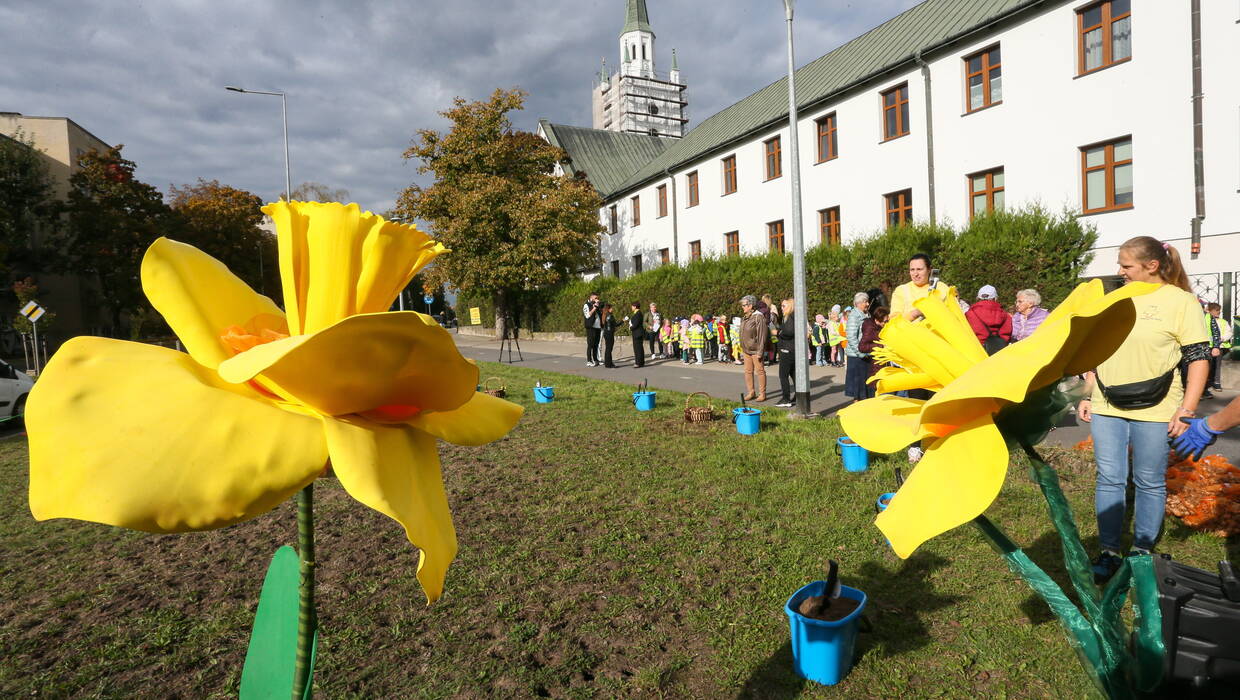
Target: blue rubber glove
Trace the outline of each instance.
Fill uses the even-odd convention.
[[[1207,447],[1215,442],[1217,438],[1224,431],[1215,431],[1209,427],[1205,418],[1192,418],[1183,417],[1179,419],[1190,427],[1173,441],[1174,450],[1180,457],[1190,457],[1197,460]]]

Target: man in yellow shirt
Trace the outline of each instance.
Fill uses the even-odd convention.
[[[914,302],[929,295],[931,291],[944,291],[943,284],[936,280],[932,281],[930,277],[932,268],[930,257],[923,253],[918,253],[909,258],[908,269],[910,281],[900,285],[891,294],[890,316],[902,315],[910,321],[914,321],[922,317],[921,312],[914,307]]]

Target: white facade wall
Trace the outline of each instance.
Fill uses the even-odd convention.
[[[1098,229],[1097,251],[1086,275],[1114,274],[1115,247],[1131,236],[1149,234],[1179,247],[1190,273],[1240,271],[1240,82],[1234,75],[1240,64],[1240,2],[1202,1],[1202,28],[1206,213],[1200,258],[1189,260],[1189,235],[1194,203],[1190,14],[1188,2],[1133,0],[1131,60],[1081,77],[1077,70],[1077,8],[1087,3],[1060,3],[1029,18],[927,58],[931,74],[933,103],[936,209],[938,221],[964,224],[969,218],[967,174],[1003,166],[1007,207],[1038,201],[1053,209],[1082,207],[1081,146],[1131,135],[1133,146],[1134,208],[1082,217]],[[884,225],[884,193],[912,188],[915,219],[929,218],[924,82],[919,68],[911,66],[827,105],[800,112],[799,126],[804,232],[807,247],[819,243],[818,210],[839,205],[844,241],[879,231]],[[688,263],[690,241],[701,240],[703,256],[724,255],[724,232],[739,231],[742,254],[767,251],[767,222],[784,218],[786,242],[791,244],[789,145],[786,125],[674,170],[678,262]],[[622,277],[633,273],[632,255],[642,254],[644,270],[658,265],[660,248],[673,248],[672,215],[657,219],[656,186],[670,184],[666,177],[606,202],[618,205],[620,232],[602,237],[603,273],[611,274],[611,260],[619,260]],[[964,57],[998,43],[1002,52],[1003,103],[967,114]],[[903,82],[908,82],[910,134],[883,143],[880,92]],[[839,154],[831,161],[816,163],[816,119],[835,111]],[[783,177],[763,182],[764,140],[781,135]],[[736,154],[738,192],[722,197],[722,157]],[[700,205],[687,208],[686,173],[699,172]],[[641,197],[641,225],[632,226],[628,200],[635,194]],[[609,221],[607,206],[601,211],[604,225]]]

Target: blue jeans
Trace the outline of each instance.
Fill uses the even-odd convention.
[[[1134,548],[1151,550],[1157,540],[1165,515],[1166,489],[1166,472],[1169,447],[1166,422],[1136,421],[1118,417],[1094,414],[1091,423],[1097,469],[1095,504],[1101,548],[1119,552],[1126,510],[1126,489],[1129,476],[1129,447],[1132,452],[1131,474],[1136,489],[1134,513]]]
[[[815,353],[815,362],[817,365],[821,365],[825,364],[825,358],[827,347],[824,343],[814,347]]]

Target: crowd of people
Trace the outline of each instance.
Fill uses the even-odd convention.
[[[663,316],[652,301],[644,311],[640,302],[632,302],[620,319],[612,304],[600,300],[598,293],[590,295],[582,309],[587,335],[586,366],[616,367],[613,356],[616,329],[627,323],[630,332],[635,367],[643,367],[647,359],[678,360],[685,364],[730,363],[743,367],[747,400],[767,401],[765,366],[778,365],[781,390],[777,406],[792,407],[791,377],[795,371],[794,350],[798,325],[791,322],[793,299],[782,299],[778,303],[769,295],[742,297],[739,315],[694,313],[684,317]],[[817,366],[845,368],[845,395],[859,401],[873,396],[873,384],[867,381],[878,369],[871,357],[880,332],[890,315],[899,314],[915,320],[919,314],[912,303],[944,285],[935,277],[930,256],[921,253],[909,259],[909,281],[893,289],[889,283],[855,294],[848,305],[835,304],[824,314],[818,313],[800,329],[806,336],[807,360]],[[977,337],[991,353],[1031,335],[1048,315],[1037,290],[1027,288],[1016,292],[1008,310],[999,303],[997,288],[988,284],[979,289],[973,304],[961,304]]]
[[[1132,546],[1128,556],[1148,554],[1159,536],[1166,502],[1165,472],[1172,441],[1180,454],[1198,454],[1222,432],[1240,423],[1240,398],[1209,420],[1196,417],[1198,402],[1220,388],[1219,363],[1232,340],[1231,324],[1222,319],[1219,304],[1203,304],[1193,292],[1175,247],[1142,235],[1125,242],[1118,251],[1119,271],[1124,280],[1157,284],[1157,290],[1134,298],[1137,318],[1127,339],[1111,357],[1083,376],[1087,394],[1076,406],[1077,419],[1091,427],[1097,470],[1095,502],[1101,551],[1092,566],[1097,581],[1108,580],[1122,564],[1121,545],[1126,513],[1126,490],[1130,477],[1135,487]],[[699,364],[712,360],[743,366],[746,401],[768,401],[765,367],[777,363],[780,388],[779,406],[792,407],[796,333],[805,333],[809,355],[802,360],[821,366],[845,367],[844,394],[857,402],[874,396],[874,383],[867,381],[880,369],[873,356],[883,327],[894,317],[917,323],[923,316],[914,303],[932,293],[946,292],[928,254],[917,254],[908,259],[908,281],[892,289],[888,284],[854,294],[850,302],[799,324],[794,317],[794,299],[784,298],[777,305],[770,295],[740,297],[740,315],[724,313],[671,318],[660,314],[654,302],[644,314],[636,301],[619,322],[612,307],[593,293],[582,309],[587,331],[587,364],[611,367],[615,328],[625,321],[630,327],[636,367],[644,366],[646,345],[652,358]],[[969,301],[958,301],[976,337],[989,354],[1030,337],[1049,316],[1036,289],[1017,290],[1005,309],[995,286],[985,283]],[[929,390],[899,392],[913,399],[929,399]],[[922,458],[920,443],[909,447],[910,463]]]

